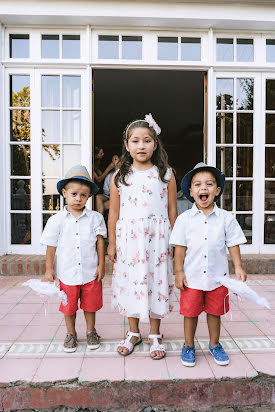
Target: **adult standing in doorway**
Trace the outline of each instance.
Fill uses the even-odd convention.
[[[105,208],[104,207],[104,203],[109,200],[108,199],[103,193],[103,183],[105,178],[111,170],[115,167],[115,163],[113,161],[108,165],[104,171],[101,170],[101,159],[102,159],[104,155],[104,151],[102,147],[97,147],[96,145],[95,150],[95,156],[94,175],[94,179],[95,181],[98,185],[100,189],[98,194],[95,197],[95,203],[96,211],[97,211],[103,215],[104,213]]]

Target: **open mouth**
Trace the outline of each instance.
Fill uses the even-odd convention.
[[[199,198],[203,201],[207,201],[208,197],[208,194],[202,194],[198,196],[200,197]]]

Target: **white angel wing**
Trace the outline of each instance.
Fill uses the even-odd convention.
[[[55,295],[59,297],[65,307],[66,303],[67,305],[67,296],[65,292],[64,291],[60,291],[59,289],[54,282],[43,282],[39,279],[30,279],[21,285],[30,287],[33,290],[39,294],[44,295],[50,296],[54,296]]]

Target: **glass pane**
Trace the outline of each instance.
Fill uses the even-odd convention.
[[[264,232],[264,243],[267,244],[275,244],[275,215],[265,215]]]
[[[11,161],[11,175],[16,176],[30,176],[30,145],[11,145],[10,149]]]
[[[99,35],[98,40],[98,58],[101,59],[118,59],[119,57],[119,36],[111,36]]]
[[[11,244],[31,244],[31,215],[29,214],[24,214],[14,213],[16,214],[11,214]]]
[[[253,113],[237,113],[237,143],[242,144],[253,144]]]
[[[219,38],[217,39],[216,48],[216,60],[219,61],[233,61],[233,39],[223,38]]]
[[[222,171],[227,177],[233,177],[233,148],[231,147],[218,147],[216,150],[216,167]]]
[[[30,186],[30,180],[28,179],[24,180],[22,179],[16,180],[18,179],[11,179],[11,210],[29,210],[31,209]]]
[[[237,79],[237,97],[236,101],[237,109],[240,110],[253,110],[253,99],[254,85],[254,81],[253,79],[245,78],[241,78]]]
[[[42,145],[42,175],[45,176],[55,176],[59,177],[60,175],[61,169],[60,171],[61,162],[60,158],[61,150],[60,145]]]
[[[79,111],[63,111],[63,141],[66,142],[73,142],[77,143],[80,142],[81,128],[81,112]]]
[[[232,211],[232,181],[228,181],[228,179],[225,184],[224,190],[222,195],[221,198],[221,207],[226,210],[231,211]]]
[[[269,79],[270,80],[266,80],[266,110],[275,110],[275,80]]]
[[[62,50],[62,57],[65,58],[74,58],[79,59],[80,57],[80,35],[63,35]]]
[[[219,110],[232,110],[233,108],[233,79],[228,79],[224,78],[226,79],[217,79],[216,82],[216,109]]]
[[[252,177],[253,175],[253,147],[237,147],[237,177]]]
[[[43,109],[42,114],[42,141],[51,142],[59,142],[61,134],[60,133],[60,111],[44,111]]]
[[[237,214],[236,217],[236,218],[240,225],[243,231],[245,236],[246,236],[247,242],[246,244],[252,244],[252,228],[253,216],[252,214],[244,215]]]
[[[252,210],[252,198],[253,182],[251,181],[236,181],[236,210],[241,211],[248,211]]]
[[[29,58],[29,35],[27,34],[11,34],[10,37],[10,58]]]
[[[30,76],[20,75],[11,75],[10,78],[10,106],[17,107],[29,107],[30,105]]]
[[[30,141],[30,111],[28,110],[11,110],[10,113],[10,140],[13,141]]]
[[[60,107],[60,77],[58,76],[42,76],[42,107],[48,107],[52,108],[56,107]]]
[[[42,206],[43,210],[60,210],[60,196],[57,190],[57,185],[58,179],[42,179]]]
[[[223,143],[233,143],[233,113],[217,113],[216,116],[216,141],[218,144]]]
[[[161,60],[178,60],[178,38],[176,37],[158,37],[158,59]]]
[[[79,76],[63,76],[63,107],[70,108],[79,108],[81,104],[81,77]]]
[[[142,37],[140,36],[122,36],[122,58],[125,59],[130,59],[141,60],[142,58]]]
[[[201,39],[199,38],[192,38],[182,37],[181,40],[181,60],[190,61],[200,61],[201,59]]]
[[[270,211],[275,211],[275,181],[266,181],[265,184],[265,210]]]
[[[43,213],[42,216],[42,221],[43,229],[42,229],[43,231],[49,218],[55,214],[53,213]]]
[[[42,35],[42,58],[59,58],[59,35]]]
[[[265,150],[266,161],[265,162],[265,177],[269,178],[267,177],[275,178],[275,147],[267,147]]]
[[[275,114],[266,114],[266,144],[275,144]]]
[[[254,52],[253,39],[237,39],[237,61],[242,62],[253,62],[254,60]]]
[[[63,148],[63,175],[65,175],[68,170],[73,166],[81,163],[81,153],[80,146],[74,145],[64,145]]]
[[[266,42],[266,61],[269,62],[275,62],[275,39],[267,39]]]

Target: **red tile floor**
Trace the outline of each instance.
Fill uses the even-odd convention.
[[[248,284],[270,302],[271,310],[266,309],[248,301],[239,301],[234,294],[231,298],[231,311],[222,319],[221,342],[230,357],[230,364],[225,367],[217,366],[208,351],[208,334],[205,314],[200,315],[196,336],[197,362],[195,368],[185,368],[180,361],[180,354],[183,341],[183,317],[179,315],[179,292],[174,292],[174,311],[162,323],[161,329],[167,349],[167,357],[160,361],[154,361],[149,358],[148,325],[141,323],[141,332],[144,340],[131,356],[121,357],[116,352],[116,345],[123,337],[128,329],[127,320],[111,308],[111,296],[110,279],[108,275],[104,282],[104,307],[97,315],[97,331],[101,335],[102,343],[99,349],[92,351],[86,349],[84,315],[80,310],[77,317],[77,328],[79,345],[75,353],[67,354],[63,352],[63,341],[66,331],[62,314],[58,312],[58,302],[51,298],[46,307],[38,295],[27,287],[21,285],[28,277],[0,277],[0,383],[17,381],[36,382],[51,382],[77,379],[81,382],[139,380],[211,379],[253,377],[261,372],[275,376],[275,275],[250,275]]]

